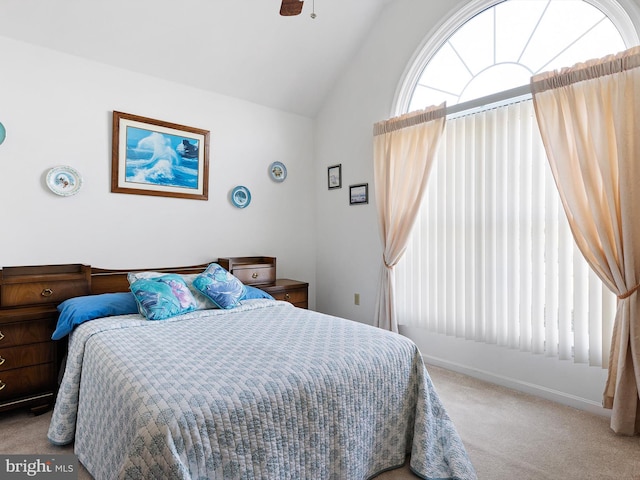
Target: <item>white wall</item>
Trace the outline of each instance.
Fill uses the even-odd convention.
[[[316,178],[318,222],[317,310],[371,324],[373,319],[382,253],[373,194],[367,206],[348,206],[348,184],[367,182],[373,187],[373,165],[372,128],[374,123],[391,117],[396,89],[403,79],[403,73],[423,42],[457,8],[450,3],[433,0],[396,0],[388,5],[378,19],[362,48],[333,90],[317,120]],[[596,367],[575,366],[571,363],[428,333],[419,329],[401,328],[401,332],[414,340],[420,348],[427,361],[498,383],[600,413],[606,413],[599,407],[607,371]],[[342,162],[344,187],[340,190],[327,190],[326,167]],[[623,0],[636,25],[640,27],[638,11],[639,0]],[[361,293],[361,306],[354,305],[354,293]],[[458,8],[468,2],[458,2]]]
[[[7,129],[7,138],[0,148],[0,266],[68,263],[84,263],[103,268],[155,267],[203,263],[222,256],[265,255],[278,257],[278,275],[310,282],[311,306],[315,303],[315,256],[313,176],[313,120],[114,68],[0,37],[3,66],[0,76],[0,120]],[[112,110],[210,130],[209,201],[110,193]],[[59,197],[48,190],[44,181],[47,170],[56,165],[70,165],[81,173],[85,182],[77,196]],[[252,193],[252,203],[243,210],[230,205],[228,194],[235,185],[246,185]],[[267,172],[272,161],[283,161],[289,174],[284,183],[273,183]]]
[[[425,35],[450,8],[445,2],[434,0],[395,0],[383,11],[362,48],[333,90],[317,118],[316,132],[316,173],[318,225],[317,307],[321,311],[372,324],[378,282],[382,259],[382,253],[373,188],[373,124],[390,116],[394,94],[403,72]],[[349,206],[349,184],[369,183],[369,204]],[[342,189],[327,190],[327,167],[334,164],[342,164]],[[360,306],[354,305],[354,293],[360,293]]]

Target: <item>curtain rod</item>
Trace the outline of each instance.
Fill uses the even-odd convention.
[[[472,100],[446,107],[446,117],[452,116],[454,117],[471,113],[475,110],[483,110],[494,104],[498,106],[505,103],[508,100],[523,100],[531,97],[531,84],[524,85]]]

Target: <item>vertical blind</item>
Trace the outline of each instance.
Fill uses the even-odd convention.
[[[532,101],[527,100],[472,114],[448,119],[418,218],[404,256],[395,269],[397,315],[399,324],[422,327],[434,332],[598,366],[607,366],[616,299],[591,270],[575,245],[550,170],[536,123]]]

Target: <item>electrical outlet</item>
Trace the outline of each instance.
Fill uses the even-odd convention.
[[[359,293],[355,293],[354,296],[354,304],[356,305],[360,305],[360,295]]]

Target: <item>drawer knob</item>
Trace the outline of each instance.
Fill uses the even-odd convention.
[[[0,356],[0,366],[4,364],[6,360],[5,358],[4,360],[4,358]]]
[[[46,288],[41,293],[42,296],[45,297],[50,297],[53,293],[52,289]]]
[[[4,389],[6,387],[6,383],[5,383],[0,380],[0,391]]]
[[[285,297],[288,301],[290,299],[290,295],[291,294],[287,293],[286,292]]]
[[[254,279],[258,278],[258,274],[259,273],[255,272],[252,274],[252,278]]]

